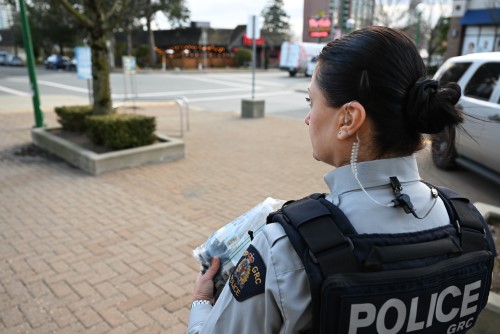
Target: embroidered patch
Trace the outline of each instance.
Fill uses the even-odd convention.
[[[236,300],[240,302],[264,292],[265,286],[266,267],[258,251],[251,244],[243,254],[241,258],[235,267],[229,279],[229,284],[231,292]]]

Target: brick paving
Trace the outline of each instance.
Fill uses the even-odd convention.
[[[212,232],[269,196],[284,199],[295,198],[317,191],[327,191],[322,178],[328,167],[312,159],[307,127],[299,120],[269,116],[262,119],[241,119],[238,113],[219,113],[190,110],[190,131],[185,134],[186,158],[178,161],[118,171],[97,176],[91,176],[59,160],[29,151],[30,133],[34,121],[32,112],[0,113],[0,333],[185,333],[193,284],[199,265],[192,256],[192,249],[201,244]],[[175,135],[178,128],[174,106],[148,106],[140,108],[140,112],[158,114],[159,132]],[[56,125],[54,113],[45,113],[47,126]]]

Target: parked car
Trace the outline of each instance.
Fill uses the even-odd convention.
[[[76,58],[71,58],[70,61],[69,65],[67,69],[67,70],[72,71],[76,71],[77,69],[77,62]]]
[[[460,86],[463,94],[457,106],[467,114],[463,124],[463,130],[447,130],[432,137],[432,156],[434,164],[438,167],[444,169],[452,169],[458,164],[488,177],[500,185],[500,52],[487,52],[449,58],[439,69],[433,77],[442,84],[455,80]]]
[[[8,52],[4,51],[0,51],[0,65],[7,66],[23,66],[24,62],[21,58],[16,55],[11,54]]]
[[[11,66],[24,66],[24,61],[18,56],[13,55],[9,55],[7,58],[6,65]]]
[[[44,62],[45,68],[48,69],[60,69],[67,70],[69,69],[71,65],[71,61],[69,57],[53,54],[48,57]]]

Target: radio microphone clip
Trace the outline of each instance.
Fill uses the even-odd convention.
[[[394,207],[402,207],[407,215],[411,213],[411,214],[415,215],[415,212],[413,204],[411,203],[410,196],[401,192],[403,188],[397,177],[393,176],[394,177],[390,177],[391,184],[395,198],[392,202],[393,204],[394,202]]]

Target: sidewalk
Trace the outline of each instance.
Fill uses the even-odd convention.
[[[190,130],[185,137],[187,158],[178,161],[116,172],[93,177],[61,161],[37,155],[29,156],[30,130],[34,123],[33,112],[0,112],[0,333],[185,333],[194,281],[199,266],[191,254],[192,249],[201,244],[212,232],[269,196],[284,199],[297,198],[316,191],[327,191],[321,176],[329,170],[327,166],[312,159],[307,127],[302,121],[268,116],[262,119],[241,119],[239,114],[190,111]],[[44,113],[47,125],[56,125],[54,113]],[[149,105],[143,112],[166,113]]]

